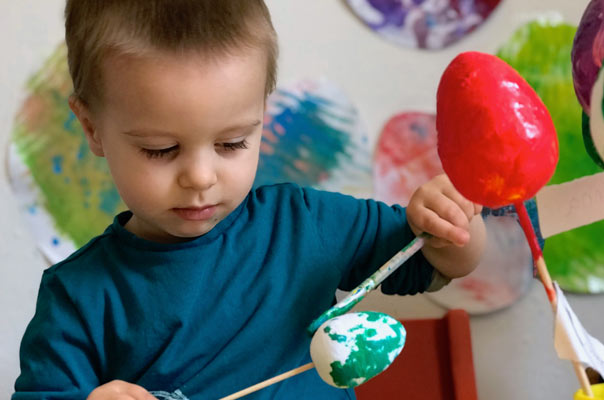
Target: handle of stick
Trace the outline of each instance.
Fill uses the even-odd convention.
[[[219,400],[231,400],[238,399],[252,393],[269,386],[311,369],[314,368],[314,363],[311,362],[279,375],[244,389],[225,397],[224,397]]]
[[[557,303],[556,293],[540,247],[529,216],[523,203],[518,201],[515,205],[519,218],[519,221],[529,244],[537,269],[539,277],[544,287],[554,314],[556,313]],[[584,393],[589,397],[594,397],[584,366],[581,363],[571,360],[575,373]]]
[[[311,337],[317,329],[326,321],[337,316],[342,315],[349,311],[365,297],[367,293],[379,286],[381,282],[395,271],[405,262],[422,248],[427,238],[432,236],[424,232],[415,238],[401,250],[385,263],[375,272],[358,286],[350,292],[350,294],[322,314],[311,323],[307,329],[307,332]]]

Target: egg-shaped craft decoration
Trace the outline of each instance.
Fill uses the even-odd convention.
[[[553,174],[558,161],[558,141],[552,118],[542,101],[526,81],[508,64],[496,56],[478,52],[465,52],[457,56],[448,66],[442,76],[437,93],[437,109],[438,153],[445,171],[459,192],[472,201],[491,208],[496,208],[530,199],[547,183]]]
[[[400,353],[404,346],[406,338],[406,331],[400,322],[388,315],[382,313],[365,311],[345,314],[328,320],[319,327],[313,336],[310,349],[311,357],[320,376],[329,385],[340,388],[351,388],[362,384],[384,371],[395,359]]]

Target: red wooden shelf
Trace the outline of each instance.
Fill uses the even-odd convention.
[[[442,319],[401,320],[407,332],[406,344],[401,353],[388,369],[363,385],[355,388],[358,400],[400,399],[409,400],[477,400],[474,367],[473,363],[469,319],[468,314],[463,310],[451,310]]]

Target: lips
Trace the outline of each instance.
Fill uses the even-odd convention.
[[[172,210],[181,218],[188,221],[202,221],[210,219],[214,216],[217,206],[215,205],[209,205],[211,206],[199,207],[175,208]]]

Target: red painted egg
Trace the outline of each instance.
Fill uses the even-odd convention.
[[[459,55],[448,66],[441,79],[437,95],[437,112],[438,152],[444,169],[456,188],[467,198],[474,202],[493,208],[499,207],[531,198],[546,184],[553,174],[558,160],[558,143],[554,125],[546,107],[536,93],[514,69],[496,56],[477,52],[467,52]]]

